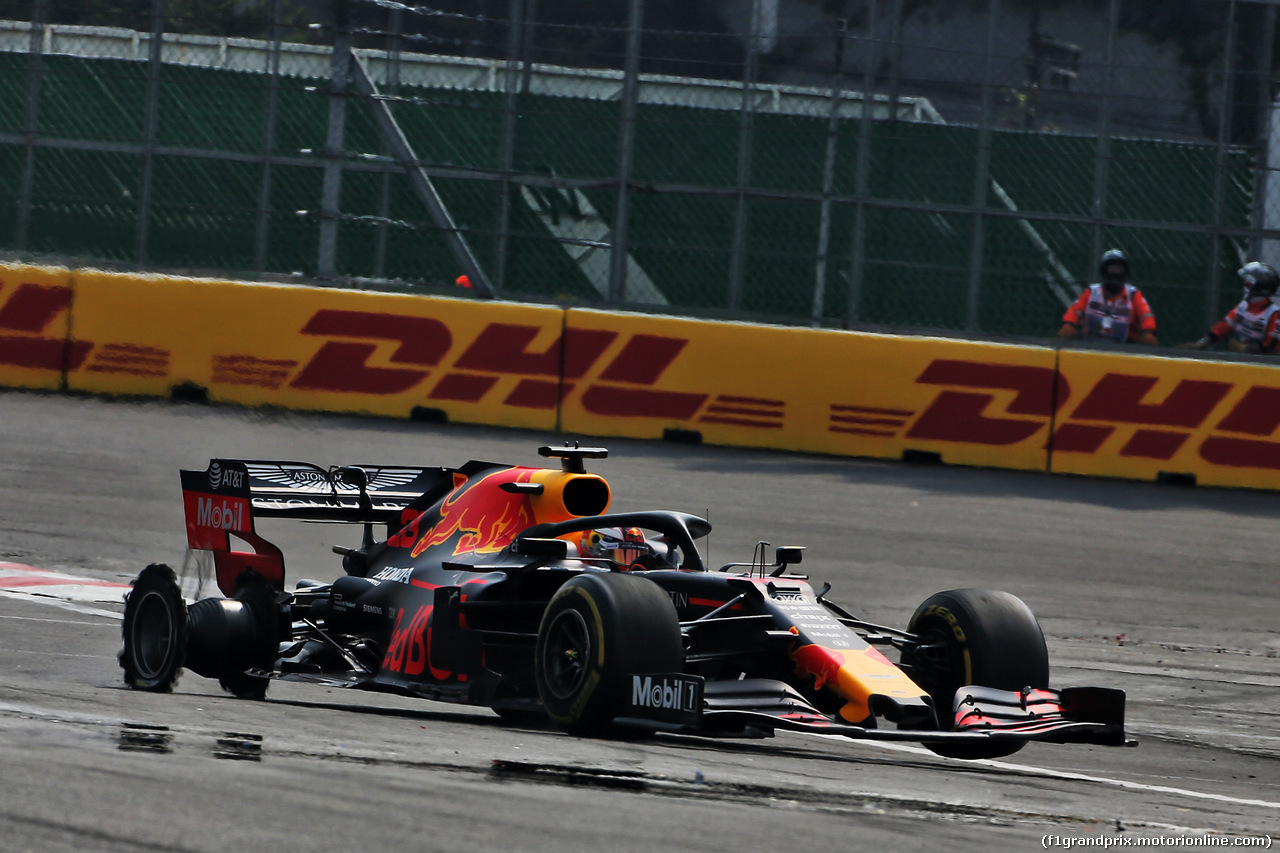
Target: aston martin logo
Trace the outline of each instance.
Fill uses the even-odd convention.
[[[355,493],[359,490],[357,486],[347,481],[339,470],[304,469],[250,464],[249,469],[254,480],[288,488],[295,491],[329,493]],[[368,474],[367,489],[370,493],[384,492],[404,486],[414,481],[419,472],[411,469],[384,469],[369,465],[365,469]]]

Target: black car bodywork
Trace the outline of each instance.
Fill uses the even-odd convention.
[[[307,681],[485,706],[510,717],[546,716],[571,733],[604,734],[625,727],[713,736],[762,736],[779,729],[811,730],[851,737],[921,742],[941,754],[972,758],[1008,755],[1030,740],[1125,745],[1122,690],[1087,687],[1050,690],[1048,656],[1040,627],[1026,605],[1008,593],[971,589],[942,591],[920,605],[905,631],[856,619],[794,571],[804,549],[781,547],[771,559],[760,545],[750,561],[709,569],[695,544],[711,530],[698,516],[666,510],[609,514],[610,485],[586,469],[583,460],[607,455],[599,448],[543,447],[540,454],[562,460],[559,469],[470,462],[460,467],[350,466],[326,469],[303,463],[218,459],[203,471],[183,471],[182,478],[189,547],[212,552],[221,596],[186,604],[168,566],[151,565],[138,577],[126,603],[122,664],[127,684],[140,689],[170,691],[183,667],[215,679],[238,696],[262,698],[271,679]],[[286,590],[283,554],[254,530],[255,517],[351,522],[365,526],[362,547],[340,550],[345,574],[330,584],[304,580]]]

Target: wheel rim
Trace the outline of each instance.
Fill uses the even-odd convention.
[[[546,642],[542,661],[545,684],[553,696],[559,699],[570,699],[584,682],[589,666],[592,640],[588,626],[582,615],[575,610],[570,609],[558,613],[546,631]]]
[[[910,676],[915,683],[937,698],[963,685],[957,684],[952,686],[956,679],[955,670],[957,665],[954,652],[943,629],[930,626],[916,631],[921,643],[911,654],[911,669]],[[946,695],[946,701],[950,703],[950,697]]]
[[[149,679],[158,677],[162,672],[170,656],[174,643],[175,621],[171,604],[163,594],[157,591],[148,591],[138,604],[132,630],[132,641],[133,657],[139,676]]]

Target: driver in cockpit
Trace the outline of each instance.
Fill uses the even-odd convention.
[[[647,539],[639,527],[623,528],[607,528],[584,531],[576,543],[580,556],[590,560],[607,560],[621,571],[641,571],[676,568],[679,560],[678,549],[663,538]]]

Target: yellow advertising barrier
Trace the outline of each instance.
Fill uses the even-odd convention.
[[[705,443],[884,458],[924,453],[949,463],[1140,479],[1188,475],[1201,484],[1280,490],[1280,369],[1264,365],[806,329],[430,297],[0,264],[0,386],[168,397],[178,385],[199,386],[215,401],[400,417],[420,417],[582,434],[647,438],[696,433]]]
[[[79,368],[87,354],[83,346],[69,342],[73,298],[70,270],[63,268],[0,264],[0,386],[56,391],[62,387],[64,372]]]
[[[930,338],[893,336],[570,310],[567,317],[566,388],[561,425],[566,431],[643,438],[661,437],[670,430],[696,432],[709,444],[776,448],[844,455],[898,458],[909,452],[932,454],[949,463],[1046,470],[1046,445],[1055,392],[1054,350]]]
[[[540,429],[555,429],[560,387],[560,343],[563,312],[555,308],[330,289],[80,271],[75,274],[77,312],[76,339],[91,350],[85,364],[67,377],[71,389],[113,394],[166,395],[185,382],[207,389],[209,399],[245,404],[402,417],[439,413],[451,420]]]
[[[1062,350],[1059,367],[1065,398],[1053,435],[1051,468],[1053,472],[1141,479],[1191,475],[1201,485],[1280,489],[1280,369],[1262,365]]]

